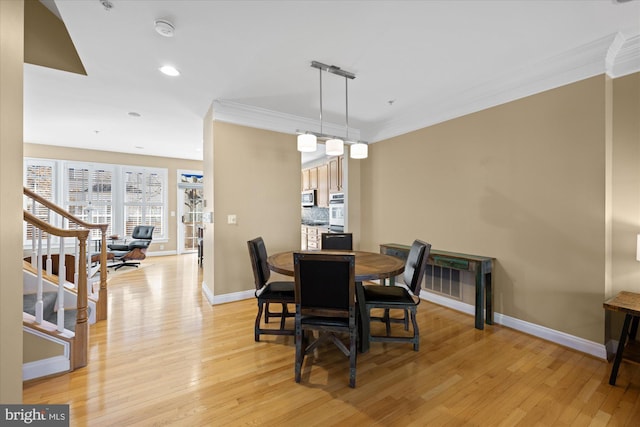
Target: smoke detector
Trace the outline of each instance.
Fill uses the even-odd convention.
[[[155,21],[155,29],[157,33],[165,37],[173,37],[175,28],[169,21],[163,19],[159,19]]]

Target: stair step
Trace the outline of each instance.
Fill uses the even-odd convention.
[[[55,311],[55,307],[57,299],[57,292],[43,292],[43,318],[44,320],[53,324],[57,324],[57,311]],[[36,293],[31,293],[27,294],[23,294],[23,312],[30,314],[35,316],[35,305],[37,297]],[[65,309],[64,328],[75,332],[77,309],[67,308]],[[87,315],[91,315],[91,308],[90,305],[87,309]]]
[[[43,317],[46,318],[52,313],[54,313],[55,306],[57,299],[57,292],[43,292]],[[30,314],[35,316],[35,304],[37,300],[37,293],[30,293],[28,294],[23,294],[23,312]]]

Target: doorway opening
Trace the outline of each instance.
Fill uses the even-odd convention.
[[[197,252],[202,233],[203,225],[204,197],[203,175],[201,171],[178,171],[178,245],[177,249],[178,254]]]

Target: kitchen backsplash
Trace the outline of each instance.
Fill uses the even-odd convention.
[[[313,207],[308,208],[302,208],[302,217],[301,215],[302,222],[318,222],[323,221],[327,223],[329,222],[329,208]]]

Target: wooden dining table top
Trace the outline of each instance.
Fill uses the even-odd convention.
[[[277,253],[269,256],[267,261],[270,269],[275,272],[289,276],[294,276],[294,271],[293,252],[321,253],[351,253],[355,254],[355,280],[359,282],[369,280],[382,279],[396,276],[404,271],[405,263],[402,259],[395,257],[374,252],[360,251],[342,251],[333,250],[329,251],[289,251]]]

